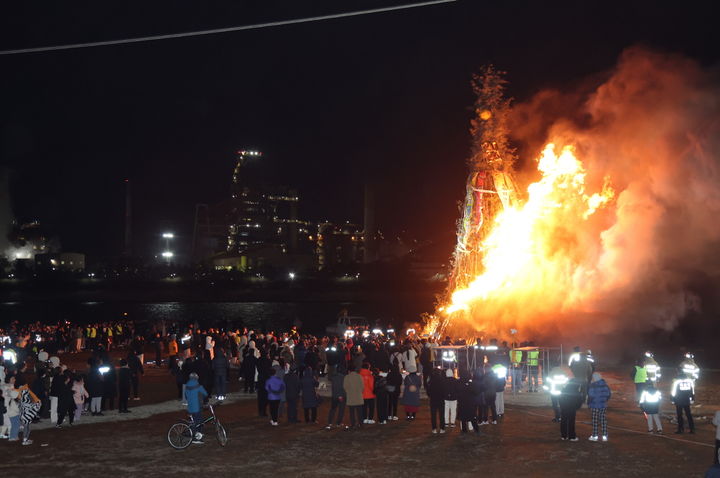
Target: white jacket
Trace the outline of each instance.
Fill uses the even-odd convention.
[[[3,384],[2,388],[6,409],[7,409],[6,416],[11,417],[19,416],[20,412],[19,405],[16,399],[19,395],[19,392],[13,388],[11,384]]]
[[[417,360],[416,362],[417,354],[413,348],[409,348],[404,354],[404,369],[410,373],[417,372]]]

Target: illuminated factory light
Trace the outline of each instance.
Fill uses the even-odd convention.
[[[162,234],[162,237],[168,239],[174,238],[174,234],[169,232],[167,232]]]
[[[162,251],[162,256],[166,258],[172,258],[174,256],[173,252],[169,251],[164,251],[163,253]]]

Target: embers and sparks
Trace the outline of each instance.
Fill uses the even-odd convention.
[[[527,201],[518,206],[508,204],[492,219],[493,223],[487,235],[477,250],[462,252],[466,254],[481,254],[481,271],[465,286],[461,286],[452,292],[449,303],[440,312],[446,315],[464,315],[463,319],[475,321],[482,328],[483,311],[490,313],[496,306],[508,307],[507,302],[519,303],[549,294],[554,295],[559,282],[554,280],[565,274],[577,272],[577,258],[564,252],[574,252],[563,247],[563,241],[572,241],[579,228],[600,208],[613,199],[614,193],[607,178],[601,192],[589,193],[585,187],[586,171],[575,155],[571,145],[559,149],[553,144],[548,144],[538,160],[538,168],[543,178],[527,187]],[[467,276],[475,271],[454,271],[459,276]],[[455,261],[460,267],[468,261]]]

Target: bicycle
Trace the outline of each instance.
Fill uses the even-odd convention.
[[[189,420],[182,420],[172,425],[168,431],[167,436],[168,443],[175,449],[180,450],[187,448],[192,444],[197,428],[213,422],[216,432],[216,437],[220,446],[225,446],[228,440],[225,429],[217,418],[212,404],[208,404],[211,415],[198,424],[194,423],[191,415]]]

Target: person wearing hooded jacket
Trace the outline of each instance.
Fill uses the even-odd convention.
[[[608,431],[606,414],[607,402],[612,396],[611,390],[605,381],[597,371],[592,374],[592,380],[588,388],[588,405],[591,410],[592,422],[592,434],[589,438],[590,441],[598,441],[598,425],[601,425],[602,439],[603,442],[608,441]]]
[[[187,403],[187,411],[192,417],[194,423],[199,425],[194,426],[194,436],[193,443],[202,443],[202,426],[201,424],[203,420],[202,416],[201,407],[204,400],[208,395],[208,393],[198,380],[199,377],[197,373],[192,372],[186,385],[185,392],[185,400]]]
[[[473,382],[476,389],[476,400],[480,402],[480,409],[478,415],[479,425],[497,424],[498,415],[496,409],[496,382],[497,378],[491,370],[484,374],[482,368],[478,368],[475,372]]]
[[[271,426],[278,426],[278,416],[279,406],[282,394],[285,390],[285,385],[282,379],[277,376],[275,368],[271,368],[269,371],[270,376],[265,384],[266,390],[268,394],[268,398],[271,417]]]
[[[444,419],[446,424],[452,428],[454,428],[457,414],[457,402],[460,382],[454,377],[454,373],[452,369],[447,369],[445,372],[445,378],[443,382],[444,398],[445,402],[444,413]]]
[[[403,381],[404,388],[403,391],[402,400],[406,413],[406,419],[410,421],[416,419],[416,414],[419,409],[420,403],[420,395],[421,379],[416,372],[411,372]]]
[[[320,402],[317,392],[317,387],[319,386],[319,382],[315,377],[311,367],[307,365],[300,380],[302,392],[302,400],[304,412],[305,423],[317,423],[317,407],[319,406]]]
[[[429,375],[426,390],[429,398],[432,432],[434,434],[440,433],[444,435],[445,429],[444,410],[445,406],[444,377],[441,369],[433,368],[431,373],[426,371]],[[438,427],[439,420],[439,429]]]
[[[375,424],[374,418],[375,400],[376,396],[374,392],[374,377],[370,369],[370,364],[366,362],[361,367],[360,374],[363,380],[363,404],[362,415],[364,424]]]
[[[461,424],[461,432],[464,433],[474,430],[476,434],[480,433],[477,419],[476,392],[471,377],[467,370],[461,370],[458,389],[458,418]]]

